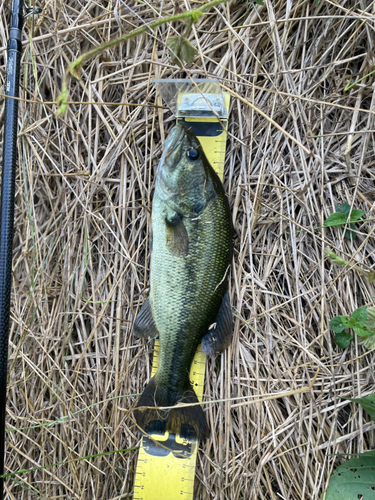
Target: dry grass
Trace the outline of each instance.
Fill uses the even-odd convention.
[[[357,272],[330,264],[322,251],[327,248],[369,270],[375,265],[373,223],[360,224],[357,241],[345,240],[341,229],[317,229],[338,203],[346,201],[374,217],[374,76],[345,91],[346,82],[364,77],[374,65],[374,3],[367,1],[266,1],[264,7],[247,1],[225,4],[203,17],[191,37],[201,54],[185,73],[170,63],[164,41],[180,27],[167,25],[122,46],[85,65],[81,80],[70,85],[71,104],[64,118],[57,119],[55,103],[64,68],[83,51],[162,15],[174,14],[177,2],[184,10],[190,2],[117,0],[113,1],[43,0],[44,12],[25,30],[22,75],[20,126],[14,250],[14,281],[10,343],[6,470],[10,472],[66,462],[43,470],[27,472],[7,479],[7,499],[110,499],[131,498],[137,452],[132,451],[79,460],[83,457],[137,446],[138,440],[128,412],[151,373],[152,344],[131,338],[131,324],[147,293],[149,266],[148,240],[153,182],[164,139],[174,122],[170,112],[163,108],[152,83],[154,77],[216,76],[232,93],[225,181],[237,232],[230,290],[236,324],[232,346],[215,360],[207,361],[205,401],[223,400],[205,407],[213,436],[201,449],[197,463],[196,500],[319,499],[335,466],[343,459],[334,454],[360,452],[374,447],[374,424],[360,408],[339,397],[366,395],[374,391],[374,355],[355,343],[345,352],[335,346],[327,324],[334,315],[351,313],[357,306],[374,304],[375,286]],[[10,1],[0,3],[1,86],[5,80],[5,57]],[[311,391],[296,391],[310,385],[319,368],[319,372]],[[293,394],[275,399],[266,397],[288,391]]]

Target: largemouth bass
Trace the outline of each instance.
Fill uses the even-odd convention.
[[[180,403],[188,404],[199,402],[189,379],[190,368],[198,345],[202,342],[202,349],[205,354],[212,355],[225,349],[230,342],[232,331],[232,316],[229,297],[227,277],[232,255],[232,225],[229,205],[221,181],[209,163],[197,138],[184,124],[180,123],[174,127],[165,143],[165,147],[158,168],[152,210],[152,247],[150,281],[150,295],[143,305],[134,323],[133,333],[140,338],[160,338],[159,368],[146,387],[137,404],[135,418],[139,427],[148,432],[159,428],[162,421],[167,431],[182,435],[192,425],[198,438],[204,440],[210,434],[201,405],[183,406],[163,411],[152,408],[140,409],[144,407],[170,407]]]

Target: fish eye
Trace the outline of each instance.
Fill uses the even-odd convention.
[[[194,148],[192,148],[188,150],[187,155],[189,159],[193,160],[197,160],[199,158],[200,154],[199,155],[199,150]]]

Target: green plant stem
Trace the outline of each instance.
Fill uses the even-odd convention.
[[[348,220],[348,221],[342,223],[332,224],[327,226],[325,225],[317,227],[314,227],[313,230],[315,230],[325,228],[335,227],[346,226],[350,224],[360,223],[364,222],[373,221],[375,220],[374,218],[369,218],[371,219],[360,219],[352,221]],[[352,229],[350,229],[353,231],[356,231]]]
[[[370,76],[375,73],[375,68],[374,70],[367,74],[363,76],[363,77],[351,84],[352,83],[348,83],[345,88],[344,91],[348,91],[349,90],[356,85],[362,81],[369,76]]]
[[[333,252],[330,250],[324,250],[324,253],[335,263],[339,265],[342,265],[350,267],[348,268],[354,269],[361,274],[366,276],[371,282],[375,282],[375,275],[374,271],[367,271],[363,269],[357,265],[349,262],[339,257]]]
[[[67,108],[68,86],[69,75],[71,74],[78,78],[80,69],[84,63],[100,54],[106,50],[124,42],[149,30],[170,22],[179,21],[187,19],[188,21],[188,26],[199,19],[199,17],[203,15],[203,11],[207,10],[220,4],[228,2],[230,0],[214,0],[203,5],[197,9],[193,9],[179,14],[160,19],[136,29],[127,34],[109,41],[84,53],[69,65],[64,75],[62,83],[62,89],[58,99],[59,108],[58,111],[58,115],[63,114]]]

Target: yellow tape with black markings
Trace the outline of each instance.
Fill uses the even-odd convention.
[[[193,500],[196,460],[199,442],[193,427],[188,425],[192,429],[184,429],[184,435],[190,438],[182,438],[178,435],[162,431],[143,436],[139,452],[136,473],[133,500]],[[178,118],[187,123],[198,138],[209,161],[221,179],[223,178],[227,133],[227,119],[206,118]],[[199,346],[192,364],[190,374],[190,379],[199,401],[202,402],[206,359]],[[159,342],[155,340],[155,351],[153,360],[152,377],[156,372],[158,366],[159,348]],[[230,95],[225,93],[224,97],[227,110],[229,111]]]

